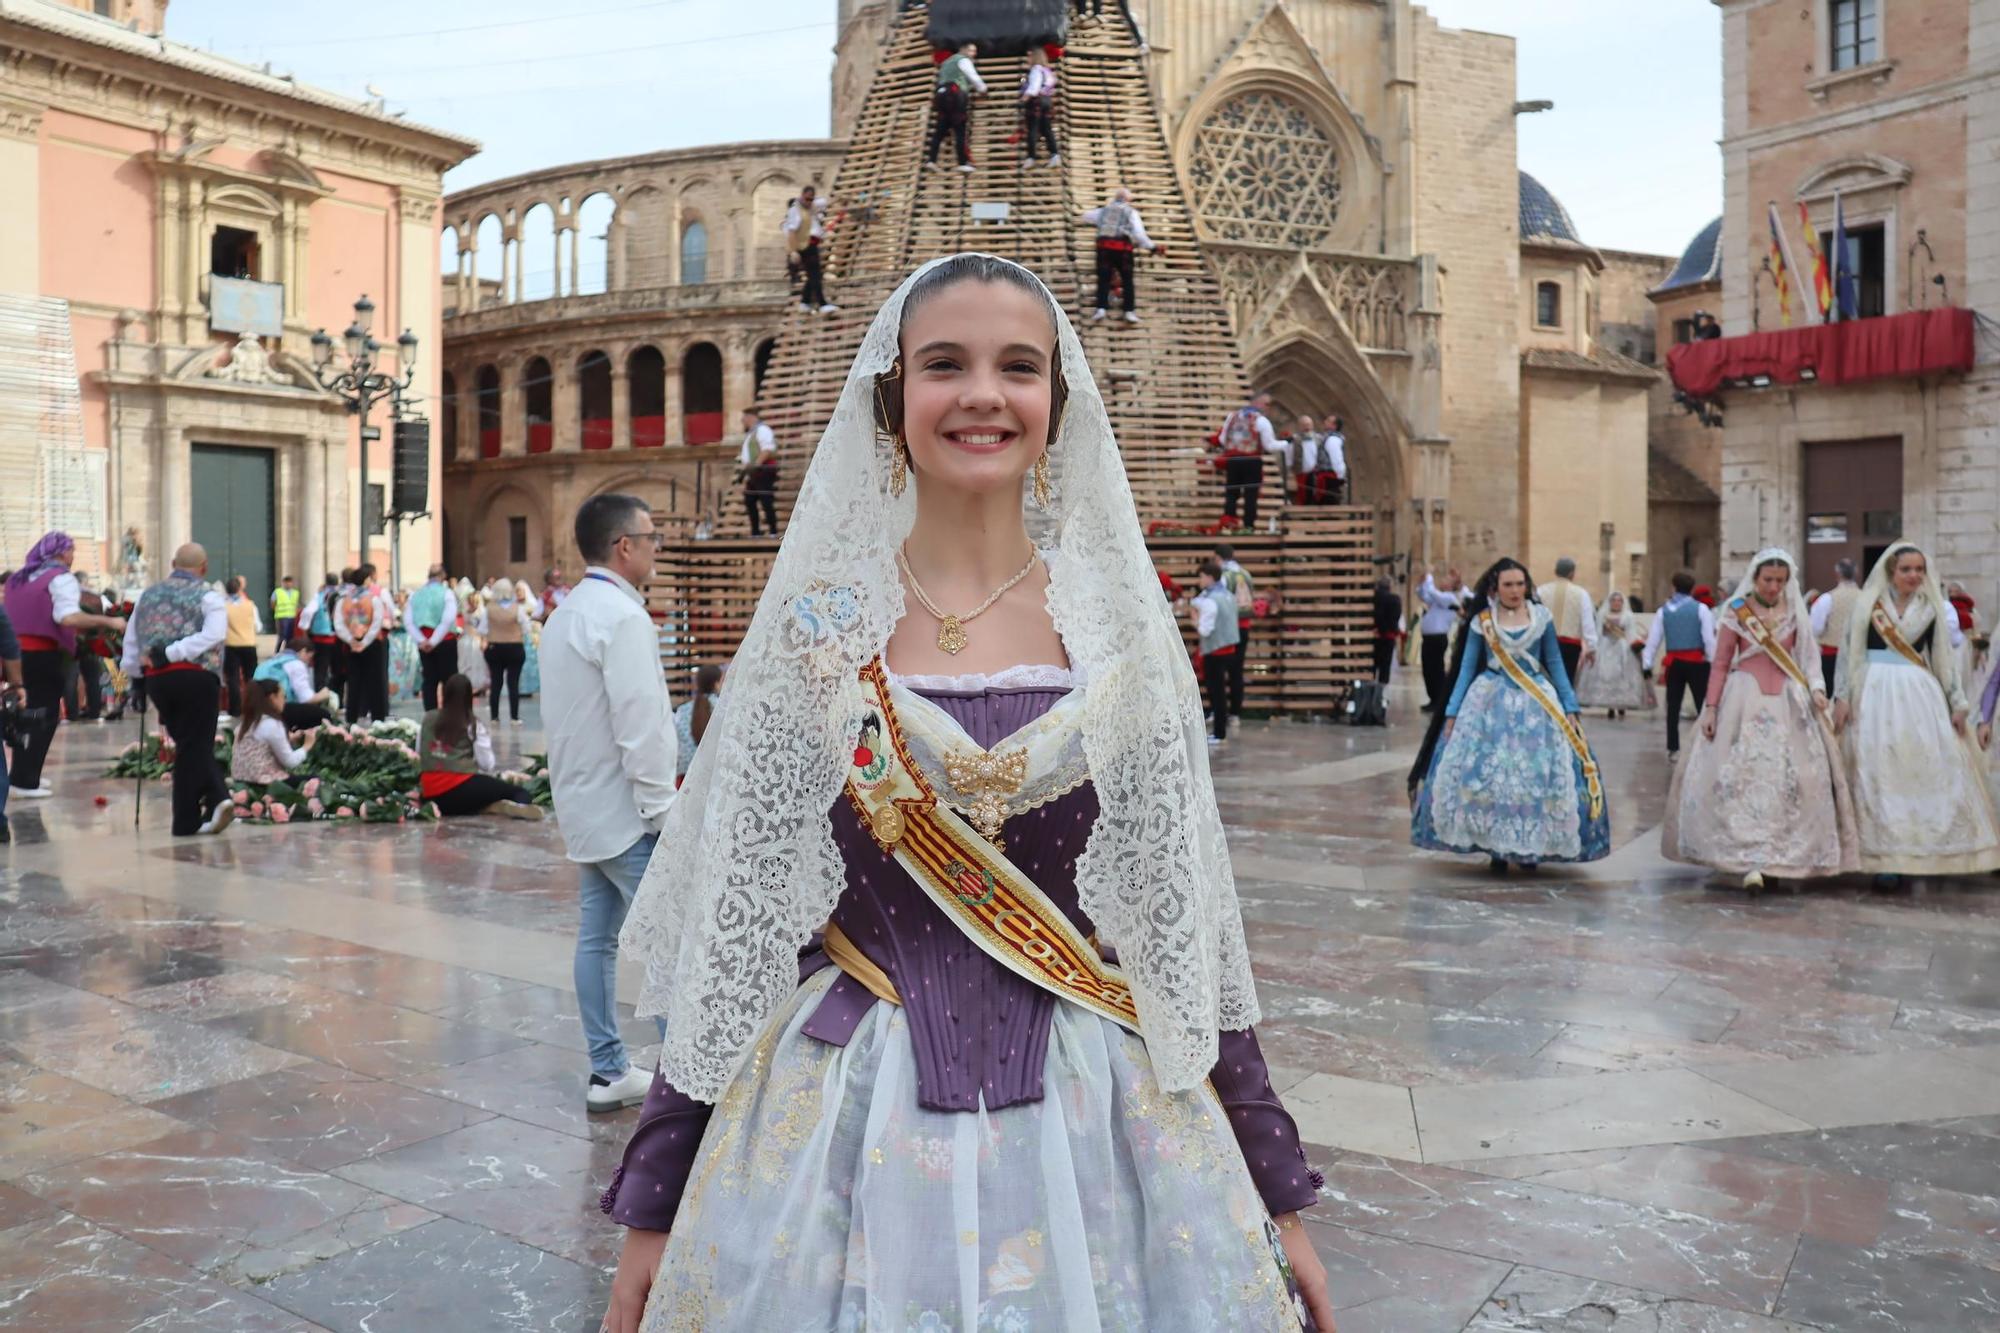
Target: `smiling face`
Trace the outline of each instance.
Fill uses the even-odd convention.
[[[903,425],[921,495],[928,488],[984,495],[1012,487],[1018,495],[1024,476],[1042,454],[1050,434],[1055,360],[1055,335],[1050,311],[1034,294],[1010,283],[963,280],[934,293],[906,318],[901,337],[904,364]]]
[[[1892,574],[1895,589],[1902,598],[1906,599],[1914,595],[1923,586],[1927,569],[1926,557],[1919,551],[1907,550],[1897,555]]]
[[[1757,569],[1754,580],[1755,591],[1760,601],[1767,606],[1775,606],[1782,595],[1790,577],[1790,569],[1786,564],[1773,562],[1765,564]]]
[[[1527,578],[1525,572],[1517,567],[1501,571],[1496,580],[1495,595],[1501,606],[1511,611],[1519,609],[1524,603],[1527,592]]]
[[[1615,613],[1622,613],[1626,607],[1622,592],[1613,591],[1609,596],[1608,601],[1609,609]]]

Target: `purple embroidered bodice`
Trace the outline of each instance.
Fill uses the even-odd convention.
[[[832,812],[834,834],[847,868],[847,884],[832,919],[890,979],[903,1002],[917,1070],[919,1105],[942,1111],[992,1110],[1041,1099],[1044,1066],[1056,997],[1002,967],[978,949],[870,837],[843,793]],[[1211,1077],[1263,1199],[1274,1214],[1313,1205],[1317,1178],[1305,1162],[1295,1125],[1274,1092],[1253,1030],[1220,1033],[1219,1058]],[[678,1093],[657,1076],[623,1160],[603,1201],[604,1211],[627,1226],[666,1230],[672,1220],[712,1108]],[[1099,810],[1093,788],[1087,784],[1005,823],[1006,854],[1088,935],[1095,929],[1079,908],[1074,869]],[[1052,688],[990,689],[970,693],[925,688],[920,692],[950,715],[980,747],[989,749],[1052,708],[1067,691]],[[844,975],[835,979],[803,1028],[807,1036],[844,1046],[878,998]],[[801,960],[802,979],[829,965],[815,950]]]

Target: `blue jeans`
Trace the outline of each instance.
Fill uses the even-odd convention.
[[[629,907],[652,854],[658,835],[648,833],[619,855],[603,861],[579,864],[580,926],[575,952],[574,982],[593,1073],[611,1081],[623,1076],[630,1064],[619,1030],[615,998],[618,937]],[[657,1023],[664,1038],[664,1022]]]

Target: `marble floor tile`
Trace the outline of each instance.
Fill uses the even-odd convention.
[[[1603,993],[1558,985],[1529,983],[1504,985],[1481,1002],[1479,1009],[1517,1017],[1585,1024],[1699,1042],[1713,1042],[1721,1037],[1737,1016],[1738,1008],[1699,1001],[1676,1000],[1627,994]]]
[[[1282,1092],[1286,1107],[1297,1123],[1300,1134],[1307,1142],[1408,1161],[1423,1160],[1409,1089],[1314,1072]]]
[[[260,1153],[323,1171],[490,1119],[489,1113],[469,1105],[330,1066],[308,1063],[263,1076],[228,1083],[156,1103],[155,1109],[188,1122],[228,1134],[250,1143]]]
[[[1955,1121],[1932,1124],[1872,1125],[1801,1134],[1788,1134],[1705,1143],[1708,1150],[1741,1154],[1843,1172],[1851,1175],[1894,1182],[1912,1183],[1985,1197],[2000,1197],[2000,1151],[1987,1133]]]
[[[1452,1087],[1418,1087],[1412,1092],[1426,1161],[1452,1161],[1632,1146],[1791,1131],[1810,1125],[1687,1070],[1658,1070]]]
[[[610,1114],[588,1112],[584,1099],[591,1067],[580,1052],[541,1044],[534,1044],[401,1079],[411,1087],[517,1120],[582,1138],[620,1143],[629,1136],[639,1114],[637,1107]],[[657,1048],[632,1048],[628,1053],[635,1066],[656,1068]]]
[[[310,1333],[326,1326],[302,1322],[298,1315],[204,1275],[142,1245],[70,1214],[60,1214],[0,1232],[0,1315],[8,1328],[76,1333],[212,1333]]]
[[[2000,1326],[2000,1272],[1949,1260],[1924,1257],[1913,1258],[1807,1237],[1802,1240],[1775,1312],[1784,1317],[1839,1330],[1881,1330],[1886,1333],[1922,1330],[1926,1333],[1990,1333]]]
[[[1732,1061],[1758,1061],[1783,1059],[1774,1053],[1741,1049],[1725,1041],[1711,1043],[1578,1023],[1570,1025],[1538,1052],[1540,1058],[1555,1065],[1570,1066],[1575,1073],[1590,1070],[1617,1072],[1686,1068],[1692,1065]]]
[[[1821,1327],[1647,1292],[1575,1276],[1517,1266],[1464,1328],[1464,1333],[1811,1333]]]
[[[1327,1185],[1317,1219],[1382,1235],[1750,1312],[1770,1312],[1797,1245],[1797,1236],[1743,1223],[1725,1222],[1522,1182],[1492,1179],[1463,1171],[1349,1155],[1326,1162]]]
[[[584,1333],[595,1328],[608,1300],[609,1276],[478,1227],[445,1218],[377,1242],[303,1272],[278,1279],[260,1291],[265,1298],[339,1333],[438,1333],[460,1330],[500,1333]]]
[[[122,1011],[10,1038],[9,1045],[34,1063],[72,1079],[144,1104],[186,1092],[272,1071],[301,1061],[298,1055],[216,1029],[123,1006]]]
[[[1465,1170],[1720,1220],[1750,1223],[1775,1231],[1813,1234],[1846,1244],[1867,1245],[1875,1242],[1892,1223],[1891,1183],[1834,1170],[1790,1164],[1695,1145],[1669,1144],[1597,1151],[1474,1161]]]
[[[1891,1188],[1889,1220],[1875,1243],[1876,1248],[1897,1255],[1934,1257],[2000,1271],[2000,1199],[1899,1182]]]
[[[155,1109],[135,1105],[119,1097],[11,1057],[0,1057],[0,1178],[8,1179],[113,1149],[155,1139],[185,1128],[182,1122]]]
[[[1347,1227],[1308,1223],[1308,1232],[1326,1269],[1340,1333],[1459,1333],[1468,1317],[1513,1267],[1510,1263],[1387,1237]]]
[[[286,1003],[308,992],[312,988],[291,978],[248,970],[223,972],[129,991],[120,996],[122,1001],[145,1011],[164,1014],[190,1022],[203,1022]]]
[[[436,1217],[427,1210],[340,1179],[260,1155],[249,1142],[207,1130],[191,1130],[24,1177],[21,1188],[182,1263],[233,1284],[259,1283]]]
[[[2000,1113],[2000,1069],[1984,1070],[1944,1052],[1899,1052],[1755,1064],[1737,1063],[1698,1067],[1706,1077],[1810,1124],[1827,1128]]]
[[[0,1184],[0,1233],[28,1222],[48,1217],[57,1211],[53,1206],[43,1199],[11,1185]]]
[[[623,1240],[622,1229],[598,1212],[598,1198],[622,1158],[623,1142],[596,1143],[514,1120],[495,1119],[334,1169],[338,1176],[509,1236],[588,1265],[614,1265]]]
[[[537,985],[523,985],[458,1008],[440,1011],[439,1017],[492,1029],[528,1040],[556,1046],[568,1051],[587,1050],[575,993]],[[659,1028],[652,1019],[637,1019],[630,1005],[618,1004],[620,1034],[632,1050],[659,1042]]]
[[[520,1039],[482,1027],[451,1022],[417,1010],[390,1005],[335,991],[319,990],[323,998],[271,1007],[212,1022],[211,1030],[230,1032],[294,1055],[378,1077],[419,1076],[431,1070],[522,1046]]]

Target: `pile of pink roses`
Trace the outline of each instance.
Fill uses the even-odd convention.
[[[369,823],[398,823],[438,819],[436,806],[420,796],[418,759],[407,722],[399,720],[371,725],[328,725],[307,734],[306,760],[284,780],[267,784],[230,784],[239,817],[253,822],[286,823],[302,820],[356,820]]]

